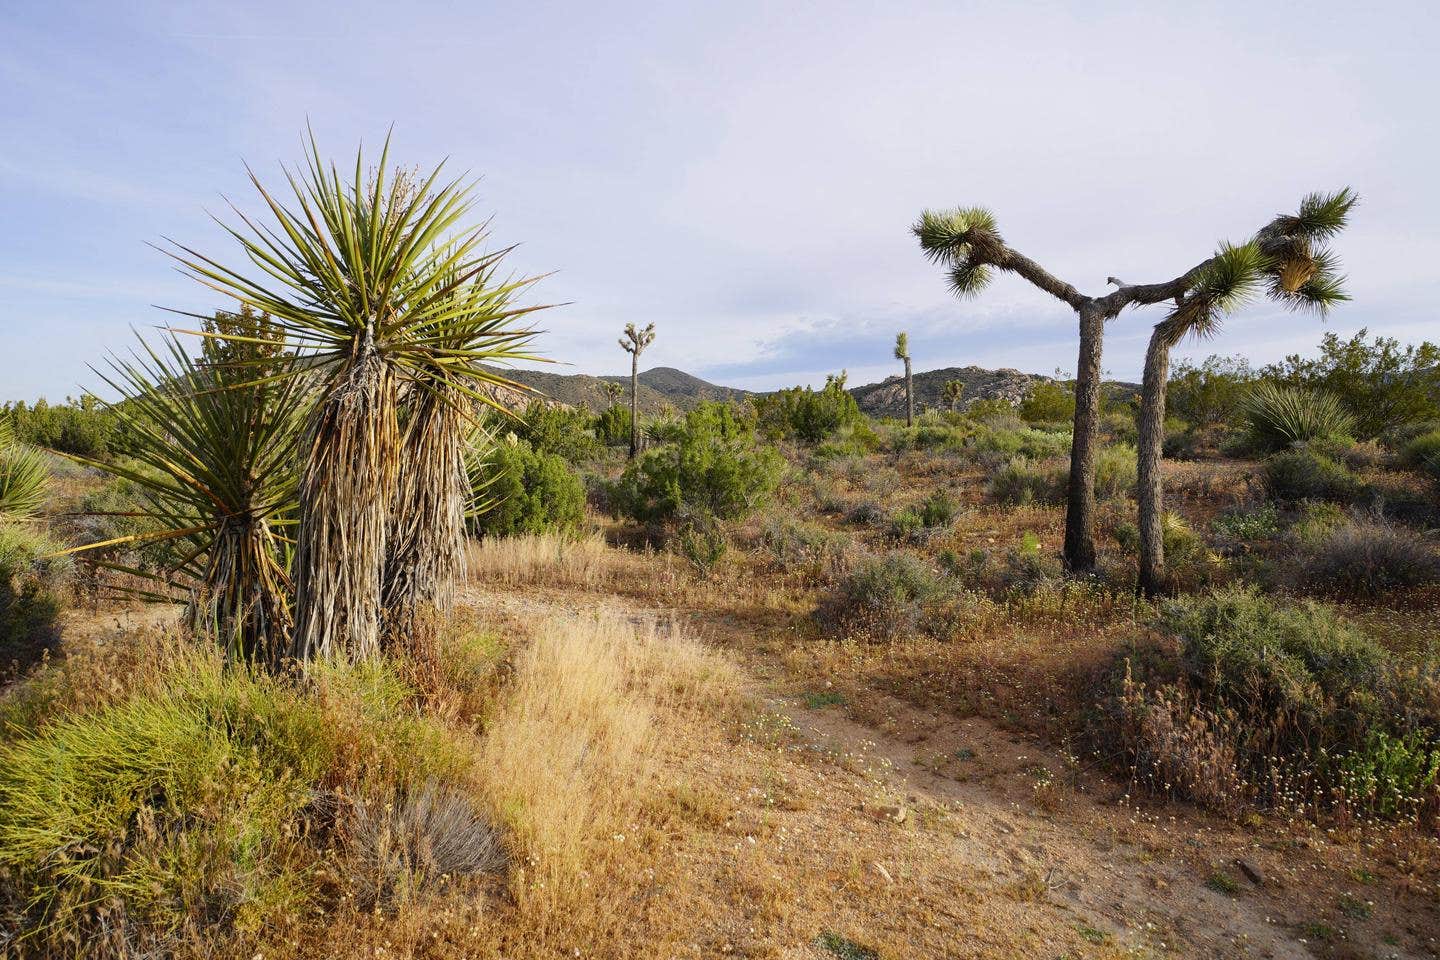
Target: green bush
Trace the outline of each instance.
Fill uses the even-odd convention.
[[[1124,713],[1131,726],[1130,755],[1206,802],[1224,807],[1238,791],[1280,804],[1342,804],[1360,812],[1413,816],[1435,788],[1440,708],[1433,694],[1437,678],[1434,664],[1417,669],[1396,658],[1324,605],[1276,602],[1247,589],[1229,589],[1173,601],[1162,608],[1156,624],[1176,645],[1128,660]],[[1206,793],[1205,783],[1230,782],[1224,793]]]
[[[769,439],[794,439],[812,445],[836,436],[843,429],[861,423],[864,419],[853,397],[844,387],[845,380],[843,375],[828,377],[825,387],[819,390],[798,386],[755,397],[752,401],[756,411],[759,431]]]
[[[1254,541],[1272,539],[1280,533],[1280,513],[1273,504],[1266,503],[1258,505],[1239,508],[1215,517],[1211,525],[1216,533],[1242,543],[1248,544]]]
[[[1435,429],[1413,438],[1405,447],[1405,459],[1409,464],[1425,473],[1433,479],[1440,481],[1440,429]]]
[[[776,451],[757,442],[753,424],[729,404],[704,403],[686,415],[675,441],[647,451],[629,464],[610,492],[610,502],[617,513],[645,523],[666,523],[694,518],[736,519],[751,512],[777,487],[784,463]]]
[[[594,424],[595,437],[601,444],[612,447],[629,445],[631,420],[629,407],[617,403],[606,407],[597,417]]]
[[[944,597],[948,584],[918,557],[904,552],[893,552],[880,557],[869,556],[861,560],[841,582],[835,602],[821,612],[827,620],[865,631],[879,638],[891,638],[920,630],[928,606]]]
[[[979,432],[969,444],[970,448],[982,454],[997,455],[1004,458],[1021,457],[1039,460],[1068,456],[1073,438],[1069,431],[1053,431],[1026,427],[1018,428],[989,427]]]
[[[498,443],[485,471],[488,481],[480,496],[489,504],[471,519],[472,530],[483,535],[499,536],[573,530],[583,521],[585,490],[582,481],[566,461],[555,454],[536,452],[525,440]]]
[[[7,663],[22,652],[21,648],[47,640],[64,605],[65,590],[75,568],[70,557],[48,557],[63,548],[32,525],[0,521],[0,659]]]
[[[1076,404],[1074,390],[1071,385],[1057,381],[1045,380],[1036,383],[1030,390],[1020,405],[1019,414],[1028,423],[1056,423],[1073,422]]]
[[[1133,494],[1137,480],[1137,453],[1134,445],[1119,443],[1102,448],[1097,454],[1095,466],[1095,493],[1098,498],[1113,498]]]
[[[1010,505],[1057,502],[1063,497],[1064,476],[1054,469],[1041,466],[1021,456],[1011,460],[993,473],[989,486],[990,497],[1000,503]]]
[[[1362,491],[1362,486],[1353,473],[1329,456],[1310,448],[1296,448],[1275,453],[1265,461],[1263,479],[1269,495],[1278,500],[1292,502],[1309,499],[1317,499],[1343,503],[1355,500]]]
[[[1335,395],[1321,391],[1281,386],[1265,380],[1251,387],[1246,400],[1246,414],[1251,440],[1260,450],[1271,451],[1283,450],[1297,444],[1340,444],[1351,441],[1355,418]]]
[[[517,422],[509,424],[519,439],[527,441],[535,452],[557,455],[572,463],[580,463],[598,456],[602,445],[594,433],[594,418],[585,410],[534,399],[529,403]]]
[[[414,712],[416,694],[388,661],[318,670],[312,688],[242,669],[223,669],[218,660],[183,651],[158,677],[120,699],[85,711],[50,716],[42,725],[12,730],[0,749],[0,877],[23,897],[6,923],[32,940],[37,949],[77,939],[101,950],[101,939],[119,924],[128,950],[115,955],[168,954],[165,938],[182,930],[213,945],[234,932],[257,934],[280,918],[310,911],[336,891],[315,881],[315,873],[339,849],[323,842],[332,821],[346,810],[344,798],[330,790],[336,783],[388,783],[403,791],[433,782],[461,782],[471,761],[443,726]]]

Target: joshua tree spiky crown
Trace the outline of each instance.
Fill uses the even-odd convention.
[[[894,357],[898,360],[906,360],[910,358],[908,346],[908,333],[901,332],[896,335],[896,339],[894,349]]]

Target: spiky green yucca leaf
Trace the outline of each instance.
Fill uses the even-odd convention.
[[[233,657],[279,663],[290,623],[288,545],[278,529],[294,521],[298,448],[308,386],[298,377],[283,377],[269,383],[236,385],[236,372],[192,359],[177,338],[168,337],[159,348],[147,343],[129,359],[115,358],[100,375],[122,398],[108,406],[123,429],[125,457],[103,462],[71,458],[131,481],[138,488],[148,531],[79,547],[69,552],[86,552],[109,546],[145,543],[162,545],[166,560],[158,572],[104,564],[147,579],[152,585],[145,597],[188,601],[197,624],[225,644]]]
[[[900,360],[904,360],[909,358],[908,340],[908,333],[902,332],[897,334],[894,349],[894,358]]]
[[[1269,261],[1255,240],[1241,245],[1222,244],[1216,253],[1192,279],[1190,290],[1171,312],[1166,321],[1172,344],[1187,335],[1203,337],[1216,333],[1224,317],[1250,300],[1262,283]]]
[[[32,519],[44,505],[48,492],[49,471],[43,455],[37,450],[16,441],[8,418],[0,418],[0,519],[15,521]]]
[[[1350,436],[1356,419],[1336,396],[1327,392],[1282,386],[1266,381],[1252,388],[1246,400],[1245,408],[1252,436],[1270,449],[1282,449],[1297,443],[1344,438]]]

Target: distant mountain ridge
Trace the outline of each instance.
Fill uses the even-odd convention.
[[[949,409],[943,387],[948,380],[960,380],[964,385],[961,407],[980,399],[1001,399],[1017,405],[1037,383],[1055,381],[1053,377],[1005,368],[991,370],[972,365],[917,372],[913,376],[917,412],[929,409]],[[689,411],[704,400],[741,400],[764,393],[718,385],[673,367],[655,367],[639,373],[639,405],[643,414],[653,415],[667,408]],[[629,375],[565,374],[548,370],[492,368],[496,373],[539,393],[542,397],[566,405],[599,411],[610,403],[605,384],[621,384],[624,402],[628,403]],[[896,375],[879,382],[848,388],[861,410],[872,416],[903,417],[905,411],[904,378]],[[523,406],[528,397],[511,393],[500,395],[501,400],[511,406]],[[1106,383],[1106,392],[1131,392],[1139,386],[1126,383]]]

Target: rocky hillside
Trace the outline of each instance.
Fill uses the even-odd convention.
[[[987,370],[973,365],[918,372],[913,375],[916,412],[936,408],[949,409],[944,394],[944,384],[953,378],[965,384],[961,405],[980,399],[1002,399],[1018,405],[1035,383],[1048,381],[1052,378],[1011,369]],[[861,410],[872,416],[904,417],[905,411],[905,388],[903,376],[897,375],[878,383],[859,386],[850,390]]]
[[[594,376],[585,374],[565,374],[557,371],[565,369],[557,365],[553,370],[494,368],[500,375],[537,391],[546,398],[570,406],[582,406],[598,412],[610,403],[605,387],[606,381],[620,384],[628,403],[629,375]],[[639,403],[642,413],[655,414],[668,405],[686,411],[706,399],[741,399],[750,395],[748,391],[715,385],[675,368],[658,367],[640,372]],[[517,405],[514,395],[502,397],[502,401],[512,406]],[[524,398],[517,404],[523,406]]]

